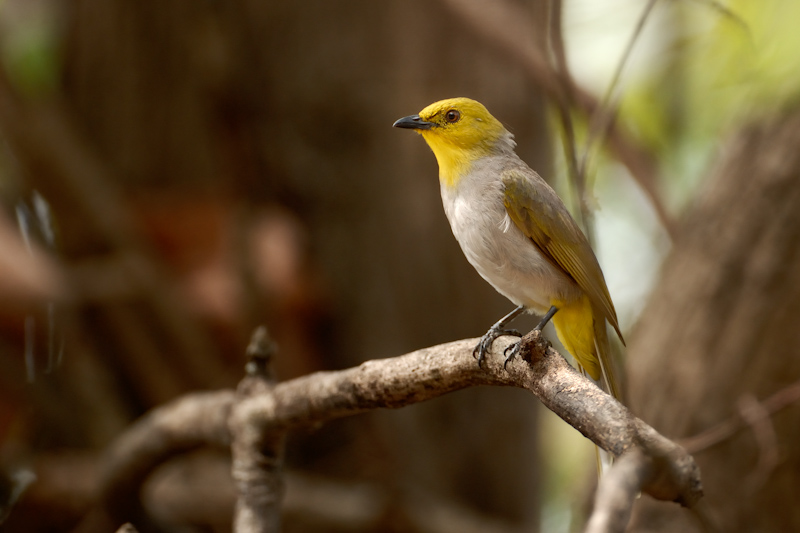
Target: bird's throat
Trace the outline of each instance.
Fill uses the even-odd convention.
[[[439,178],[441,183],[448,187],[454,187],[458,184],[462,177],[468,173],[474,160],[482,155],[473,153],[473,151],[464,149],[432,136],[425,136],[425,139],[436,157],[439,167]]]

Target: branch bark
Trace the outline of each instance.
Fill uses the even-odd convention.
[[[500,355],[511,339],[502,338],[495,342],[494,352],[479,369],[471,354],[477,339],[468,339],[427,348],[394,358],[370,361],[346,370],[316,373],[279,384],[259,387],[245,395],[227,391],[189,395],[153,411],[120,437],[109,455],[102,492],[104,510],[117,524],[144,518],[136,504],[139,485],[154,468],[173,455],[205,444],[224,446],[233,443],[234,460],[244,457],[236,449],[275,449],[288,431],[379,408],[399,408],[474,385],[515,386],[531,391],[545,405],[603,449],[623,459],[603,486],[616,484],[618,478],[627,478],[629,458],[644,457],[648,475],[640,475],[626,485],[629,504],[640,490],[662,500],[673,500],[691,508],[702,496],[699,472],[691,456],[681,447],[662,436],[581,375],[535,331],[524,338],[522,354],[504,369]],[[257,479],[261,486],[279,486],[277,462],[268,462],[265,475],[263,462],[248,460],[233,467],[238,482]],[[247,508],[248,518],[236,531],[276,531],[276,506],[262,508],[240,500],[240,504]],[[618,508],[619,497],[598,499],[598,513]],[[274,490],[266,498],[274,501]]]
[[[648,457],[640,449],[635,449],[623,455],[608,471],[601,479],[596,494],[594,510],[587,525],[586,533],[624,533],[630,518],[633,504],[641,488],[649,482],[655,472],[652,457]]]
[[[229,427],[232,438],[232,475],[237,486],[238,494],[233,523],[235,532],[280,532],[280,507],[284,491],[282,471],[283,453],[286,431],[264,431],[262,422],[246,407],[250,399],[263,396],[269,397],[277,384],[270,365],[276,349],[263,326],[256,329],[247,350],[248,362],[246,367],[247,375],[238,386],[236,402],[230,417]]]

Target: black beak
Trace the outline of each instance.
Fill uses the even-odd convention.
[[[393,127],[422,130],[427,130],[432,128],[436,125],[431,122],[423,121],[419,115],[412,115],[410,116],[404,117],[394,122]]]

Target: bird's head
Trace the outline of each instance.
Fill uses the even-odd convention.
[[[468,170],[474,160],[499,152],[514,149],[513,137],[496,118],[494,118],[482,104],[469,98],[458,97],[439,101],[428,106],[417,115],[407,116],[396,121],[392,126],[414,130],[422,135],[436,157],[440,168],[440,177],[447,182],[457,181],[460,176]]]

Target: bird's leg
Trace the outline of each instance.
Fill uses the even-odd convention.
[[[506,358],[504,362],[504,368],[506,368],[507,364],[514,359],[514,358],[518,353],[520,349],[520,340],[507,347],[504,351]],[[543,329],[558,310],[557,306],[552,306],[536,326],[533,331],[542,331]]]
[[[534,329],[535,330],[542,331],[547,324],[552,318],[558,310],[557,306],[552,306],[548,311],[543,317]]]
[[[506,325],[517,317],[526,309],[522,304],[503,317],[493,325],[489,329],[486,334],[483,335],[473,351],[473,356],[477,358],[479,367],[480,367],[487,351],[489,350],[494,340],[503,335],[510,335],[520,337],[523,335],[516,330],[506,329]]]

